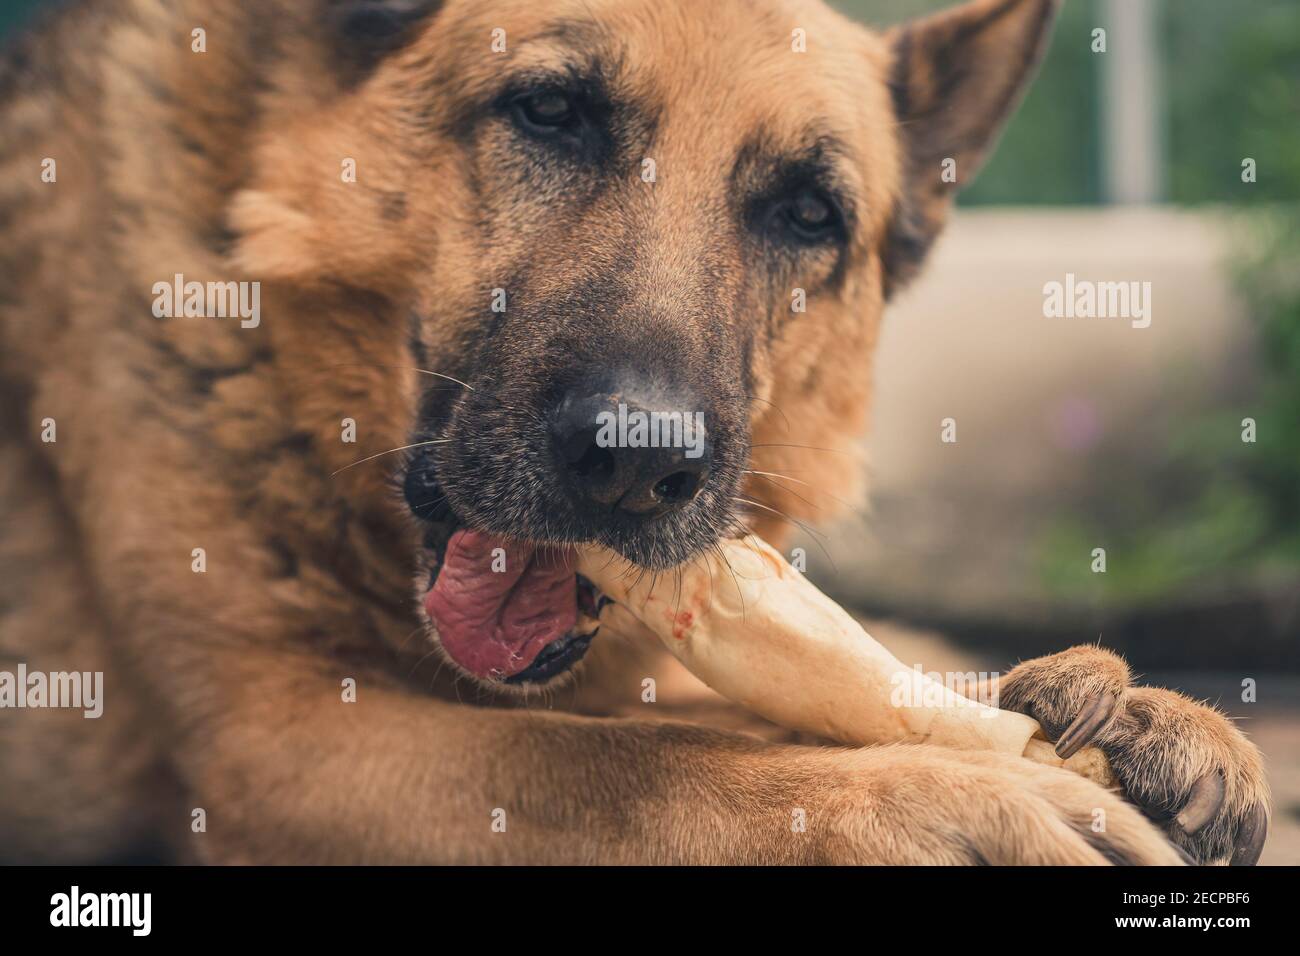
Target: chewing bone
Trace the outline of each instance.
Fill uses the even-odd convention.
[[[1105,756],[1096,747],[1084,747],[1062,760],[1032,717],[983,705],[902,664],[837,605],[788,564],[777,551],[755,536],[720,543],[722,562],[711,555],[670,574],[645,575],[608,551],[589,549],[580,554],[579,571],[615,601],[602,611],[602,621],[624,635],[651,632],[696,676],[719,693],[778,725],[857,746],[895,742],[927,743],[965,750],[986,750],[1023,756],[1039,763],[1063,766],[1108,787],[1116,782]],[[922,685],[902,706],[896,705],[899,681]]]

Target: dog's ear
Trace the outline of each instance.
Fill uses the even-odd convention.
[[[885,243],[884,258],[887,296],[915,275],[944,223],[955,192],[972,181],[1008,118],[1014,111],[1043,54],[1060,0],[975,0],[955,9],[903,24],[886,34],[893,56],[890,84],[902,148],[902,193]]]
[[[327,0],[327,22],[336,53],[343,64],[356,74],[365,73],[384,56],[408,43],[422,26],[442,5],[443,0]]]

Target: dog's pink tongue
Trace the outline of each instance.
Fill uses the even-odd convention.
[[[571,550],[540,547],[477,531],[463,530],[452,536],[437,581],[425,598],[425,609],[437,628],[442,646],[458,664],[478,677],[500,679],[525,671],[545,646],[567,634],[576,624],[575,560]]]

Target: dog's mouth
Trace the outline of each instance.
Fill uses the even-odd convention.
[[[569,670],[584,656],[599,628],[599,613],[605,599],[591,583],[574,572],[575,553],[572,547],[536,544],[473,529],[460,529],[447,540],[444,556],[423,599],[424,610],[437,630],[442,649],[462,670],[483,681],[515,685],[542,684]]]

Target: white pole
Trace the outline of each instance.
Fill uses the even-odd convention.
[[[1106,31],[1106,52],[1094,54],[1101,57],[1101,100],[1104,188],[1107,202],[1127,204],[1156,203],[1164,197],[1164,169],[1159,48],[1157,41],[1157,0],[1102,0],[1102,24]]]

